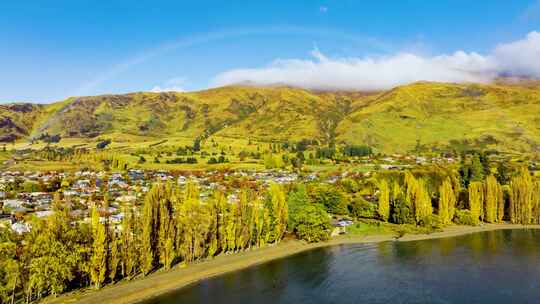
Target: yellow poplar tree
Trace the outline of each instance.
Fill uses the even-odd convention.
[[[491,175],[486,178],[485,189],[485,197],[484,216],[484,220],[489,223],[498,222],[502,220],[504,209],[503,195],[501,186],[493,175]]]
[[[427,217],[431,215],[433,211],[432,208],[431,199],[429,194],[426,188],[425,183],[423,179],[419,179],[417,182],[415,198],[415,217],[417,223],[424,222]]]
[[[279,242],[282,238],[286,230],[286,226],[288,219],[288,210],[286,197],[284,192],[281,186],[277,184],[271,184],[269,191],[269,205],[271,212],[270,214],[271,218],[271,223],[272,231],[270,236],[270,240],[275,243]]]
[[[538,224],[540,223],[540,181],[536,181],[534,184],[533,195],[532,194],[533,206],[533,223]]]
[[[439,217],[442,224],[447,225],[451,223],[455,213],[456,198],[454,190],[452,186],[452,181],[448,178],[444,180],[439,189],[440,198],[439,199]]]
[[[482,214],[482,209],[484,198],[483,184],[480,182],[471,182],[469,186],[469,201],[470,211],[473,222],[474,225],[478,225]]]
[[[406,171],[405,173],[404,180],[404,184],[405,190],[404,188],[405,200],[406,204],[408,205],[413,214],[416,214],[415,209],[415,203],[416,195],[418,191],[418,182],[414,176],[410,171]]]
[[[532,221],[533,199],[533,192],[534,184],[527,168],[522,168],[520,174],[512,178],[510,182],[510,219],[512,223],[530,224]]]
[[[106,232],[105,225],[100,222],[100,218],[96,207],[93,205],[92,210],[91,222],[93,239],[92,252],[90,263],[90,272],[91,280],[94,285],[96,289],[99,289],[104,281],[105,281],[107,268],[106,265],[107,256],[106,243]]]
[[[381,219],[382,220],[386,222],[388,221],[390,213],[390,190],[388,184],[386,180],[383,179],[379,181],[379,188],[380,194],[379,192],[378,209],[378,213]]]

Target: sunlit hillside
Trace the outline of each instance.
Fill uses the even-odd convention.
[[[304,138],[315,139],[324,144],[334,143],[367,144],[381,152],[406,152],[420,148],[459,149],[466,147],[492,148],[503,151],[534,151],[540,149],[540,91],[536,85],[499,82],[492,85],[431,83],[425,82],[398,87],[388,91],[375,93],[341,92],[315,92],[287,87],[267,87],[231,86],[190,93],[138,93],[72,98],[65,101],[48,105],[15,104],[2,106],[0,113],[1,120],[0,133],[4,142],[16,141],[22,144],[33,140],[36,145],[43,135],[61,135],[60,144],[75,144],[79,141],[90,143],[109,138],[114,142],[130,142],[135,143],[177,138],[190,142],[198,138],[204,141],[214,136],[235,139],[250,139],[263,142],[297,141]]]

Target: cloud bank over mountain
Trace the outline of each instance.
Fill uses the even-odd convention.
[[[432,56],[428,56],[407,52],[402,52],[387,56],[352,58],[329,58],[316,49],[311,52],[312,58],[306,59],[277,59],[267,66],[258,68],[243,68],[230,70],[219,74],[212,81],[212,86],[220,86],[241,83],[252,83],[258,85],[282,84],[311,89],[334,90],[381,90],[416,81],[463,82],[488,82],[501,75],[531,77],[540,77],[540,32],[532,31],[523,39],[498,45],[488,54],[483,54],[472,52],[457,51],[451,54],[443,54]]]

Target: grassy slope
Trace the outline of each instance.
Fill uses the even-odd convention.
[[[468,140],[471,144],[512,150],[527,150],[537,147],[540,142],[539,121],[537,117],[540,112],[540,91],[521,87],[507,87],[491,85],[463,85],[432,83],[417,83],[399,88],[383,93],[369,101],[369,105],[351,114],[339,127],[340,139],[347,141],[365,141],[386,152],[404,152],[414,148],[418,139],[422,145],[448,145],[451,140],[458,141]]]
[[[138,93],[75,98],[45,106],[33,106],[32,111],[25,113],[14,111],[6,106],[0,109],[0,117],[8,117],[21,129],[15,130],[17,136],[24,139],[45,132],[64,135],[61,145],[87,144],[91,148],[99,138],[113,138],[113,148],[131,148],[144,147],[167,138],[167,145],[190,145],[195,137],[227,139],[237,145],[249,138],[260,141],[287,140],[295,141],[304,138],[315,138],[327,143],[333,136],[340,143],[369,144],[384,152],[406,152],[414,149],[418,142],[425,146],[479,146],[511,151],[530,151],[540,149],[540,90],[538,86],[501,83],[490,85],[466,84],[416,83],[376,94],[333,92],[319,93],[285,87],[263,88],[233,86],[189,93]],[[0,135],[14,132],[13,128],[0,128]]]

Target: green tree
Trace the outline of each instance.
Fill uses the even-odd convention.
[[[298,238],[310,242],[315,242],[327,240],[329,238],[332,227],[328,213],[325,210],[323,206],[317,204],[304,205],[298,208],[292,219],[293,224],[295,228],[294,231]]]
[[[311,201],[316,204],[320,204],[324,206],[327,212],[333,214],[338,214],[340,215],[347,214],[347,203],[346,198],[343,192],[338,188],[334,185],[321,184],[316,186],[310,191],[311,197]]]
[[[19,260],[17,252],[18,245],[11,231],[7,229],[0,228],[0,302],[5,303],[9,302],[14,303],[16,292],[23,284],[21,263]]]
[[[484,173],[484,167],[481,161],[479,154],[475,154],[473,157],[470,169],[470,180],[471,182],[475,181],[479,182],[484,180],[485,171]]]
[[[309,198],[305,184],[297,184],[288,194],[287,198],[288,212],[288,227],[291,231],[295,228],[292,220],[292,216],[298,211],[298,209],[305,205],[309,204]]]
[[[92,254],[90,264],[90,270],[91,280],[94,285],[96,289],[100,289],[105,280],[107,269],[107,252],[106,248],[107,244],[106,231],[105,225],[101,223],[99,214],[97,210],[96,206],[93,206],[91,219],[92,225],[92,233],[93,239]]]

